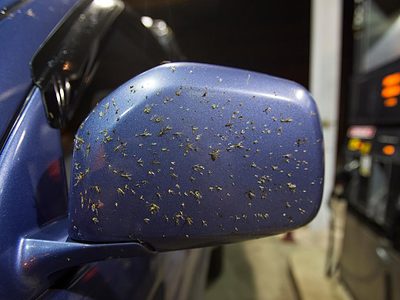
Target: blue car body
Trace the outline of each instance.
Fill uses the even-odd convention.
[[[0,15],[0,299],[203,299],[213,248],[189,249],[201,246],[213,246],[281,233],[305,225],[315,216],[321,203],[323,180],[323,141],[317,109],[314,100],[304,88],[292,82],[257,73],[229,68],[189,63],[174,63],[153,68],[166,60],[179,61],[182,57],[165,22],[160,28],[149,28],[135,12],[118,0],[49,0],[15,1],[5,0]],[[122,168],[134,170],[141,157],[155,165],[167,162],[173,164],[171,178],[185,178],[186,182],[175,183],[176,189],[186,188],[176,196],[163,176],[157,177],[155,186],[147,185],[146,176],[155,175],[148,170],[142,171],[141,184],[150,188],[142,193],[161,200],[162,193],[168,193],[170,205],[142,201],[141,210],[132,208],[138,203],[132,201],[109,205],[116,193],[125,194],[120,183],[130,177]],[[145,147],[138,160],[125,162],[135,156],[130,152],[115,154],[121,145],[130,143],[142,147],[134,138],[148,135],[146,126],[158,126],[144,102],[153,101],[150,107],[171,102],[169,95],[174,95],[182,101],[200,100],[185,109],[171,105],[163,111],[171,115],[165,118],[176,128],[183,127],[170,138],[162,140],[176,150],[155,161],[158,151],[169,152]],[[175,167],[183,142],[175,143],[175,135],[193,135],[200,127],[205,129],[204,144],[197,150],[186,136],[187,151],[197,152],[194,161],[189,159]],[[208,179],[200,181],[186,175],[188,170],[203,174],[204,166],[198,166],[196,160],[206,161]],[[218,185],[210,186],[215,173],[217,180],[227,180],[229,187],[223,197],[211,193],[225,189]],[[104,141],[96,134],[103,133],[107,143],[113,140],[108,131],[120,134],[125,143],[101,145]],[[247,162],[253,149],[241,145],[246,135],[254,146],[255,157],[252,163]],[[225,150],[231,154],[216,164],[222,142],[227,142]],[[111,107],[109,100],[115,109],[110,118],[93,107]],[[246,114],[224,110],[228,102],[253,118],[245,122]],[[100,188],[107,199],[92,201],[90,191],[100,194]],[[104,159],[101,168],[89,170],[98,157]],[[238,119],[244,128],[237,130],[227,118]],[[143,133],[132,136],[131,129],[143,126]],[[186,204],[182,199],[191,195],[199,201]],[[232,133],[229,137],[213,131],[222,128]],[[167,126],[159,131],[157,139],[173,128]],[[135,195],[132,185],[125,184],[123,188]],[[191,121],[199,116],[208,116],[197,120],[196,126]],[[157,212],[165,206],[164,217]],[[156,81],[150,80],[153,75],[161,76]],[[104,163],[110,155],[115,161]],[[82,131],[87,142],[83,148]],[[245,154],[232,150],[244,148]],[[217,103],[209,104],[209,95]],[[123,141],[116,134],[114,142]],[[191,73],[193,82],[185,79]],[[130,105],[130,96],[137,100]],[[242,99],[253,99],[243,104]],[[143,230],[143,224],[151,224]]]
[[[19,269],[17,260],[22,237],[67,214],[67,177],[64,165],[64,155],[61,143],[61,131],[50,126],[46,117],[41,93],[32,81],[30,63],[34,55],[57,25],[78,2],[74,0],[47,0],[43,1],[5,1],[0,7],[4,7],[0,15],[0,148],[0,271],[0,299],[20,299],[40,297],[46,299],[186,299],[191,293],[199,295],[204,286],[209,250],[188,250],[135,258],[110,260],[62,270],[49,280],[51,284],[36,282],[31,278],[25,278]],[[20,292],[11,295],[9,287]],[[22,282],[23,286],[14,286]],[[27,269],[30,262],[25,262]]]

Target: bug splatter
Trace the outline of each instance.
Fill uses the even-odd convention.
[[[159,212],[160,208],[157,204],[153,203],[152,202],[149,206],[149,210],[151,214],[155,214]]]
[[[168,132],[172,130],[172,127],[170,126],[166,126],[162,128],[159,132],[158,136],[160,136],[160,137],[164,135]]]
[[[292,191],[294,192],[296,189],[296,184],[290,182],[288,183],[287,184],[288,188]]]
[[[144,113],[146,114],[150,114],[151,113],[152,107],[150,105],[146,105],[143,110]]]
[[[251,200],[255,198],[256,196],[254,192],[250,190],[251,191],[246,192],[246,196]]]
[[[143,132],[135,136],[148,137],[152,136],[152,133],[149,132],[147,128],[143,130]]]
[[[89,172],[91,170],[88,168],[83,172],[78,172],[75,177],[75,182],[74,186],[77,186],[84,178]]]
[[[198,190],[194,190],[192,191],[193,190],[189,191],[189,194],[193,196],[199,203],[202,198],[202,195],[200,191]]]
[[[209,154],[213,162],[214,161],[215,161],[220,157],[221,151],[220,149],[212,149],[212,150]]]

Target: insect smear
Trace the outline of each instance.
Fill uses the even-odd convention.
[[[129,180],[132,180],[132,174],[130,174],[126,172],[121,172],[120,175],[121,177]]]
[[[194,171],[198,172],[202,173],[201,172],[205,170],[205,167],[199,164],[196,164],[192,167]]]
[[[153,203],[152,202],[149,206],[149,210],[151,214],[155,214],[159,212],[160,208],[157,204]]]
[[[151,117],[151,121],[156,122],[154,123],[159,123],[163,122],[163,117],[158,115],[154,115]]]
[[[197,151],[197,150],[193,143],[186,143],[184,151],[184,155],[186,156],[190,151]]]
[[[104,203],[102,203],[99,199],[97,203],[92,203],[91,208],[92,212],[96,213],[97,217],[98,215],[98,209],[104,207]]]
[[[102,141],[103,143],[107,143],[113,140],[113,139],[109,134],[107,130],[108,129],[105,129],[99,132],[103,135],[103,139]]]
[[[263,175],[259,177],[256,178],[258,178],[257,183],[261,185],[263,185],[267,183],[267,181],[271,181],[271,180],[267,175]]]
[[[149,132],[147,128],[143,130],[143,132],[135,136],[148,137],[152,136],[152,133]]]
[[[292,154],[285,154],[282,156],[285,161],[285,162],[289,163],[291,158],[292,158]]]
[[[128,184],[125,184],[124,189],[131,192],[131,193],[135,195],[136,194],[135,190],[129,187]]]
[[[97,185],[93,186],[90,186],[89,189],[91,189],[98,193],[101,193],[101,188]]]
[[[255,162],[252,162],[250,165],[251,168],[261,169],[260,166],[259,168]]]
[[[212,186],[209,186],[209,190],[212,191],[221,191],[224,189],[220,186],[216,185]]]
[[[90,152],[91,146],[89,143],[86,147],[85,153],[85,157],[88,157]]]
[[[122,151],[126,150],[127,142],[120,142],[120,144],[119,144],[115,147],[114,147],[113,151],[115,152]]]
[[[243,143],[243,141],[241,141],[238,143],[229,145],[227,149],[225,150],[230,151],[231,151],[235,149],[242,149],[244,148]]]
[[[282,123],[289,123],[293,121],[293,119],[291,118],[281,118],[280,121]]]
[[[302,144],[303,145],[307,143],[307,138],[298,138],[295,143],[295,146],[296,144],[299,148]]]
[[[193,126],[191,126],[192,131],[192,135],[193,134],[197,133],[195,132],[199,130],[199,127]]]
[[[296,184],[292,183],[288,182],[290,183],[287,183],[288,188],[292,191],[294,192],[296,189]]]
[[[229,121],[225,124],[225,128],[226,127],[232,128],[233,127],[233,123],[230,121]]]
[[[75,150],[80,150],[82,145],[85,143],[84,139],[76,135],[75,138]]]
[[[251,200],[255,198],[255,196],[256,196],[254,192],[250,190],[251,191],[246,192],[246,196]]]
[[[199,203],[202,198],[202,195],[200,191],[198,190],[194,190],[192,191],[193,190],[189,191],[189,194],[193,196]]]
[[[188,225],[192,225],[194,222],[192,218],[193,217],[186,217],[186,222]]]
[[[263,129],[262,132],[264,134],[270,134],[271,132],[271,130],[266,128],[267,129]]]
[[[146,105],[143,110],[144,113],[146,114],[150,114],[151,113],[152,107],[150,105]]]
[[[89,172],[91,170],[88,168],[83,172],[78,172],[75,177],[76,182],[75,182],[74,186],[77,186],[84,178]]]
[[[268,107],[264,109],[263,112],[265,112],[267,114],[271,112],[272,111],[271,107]]]
[[[159,133],[158,136],[160,136],[160,137],[164,135],[168,132],[172,130],[172,127],[170,126],[166,126],[162,128]]]
[[[125,194],[124,190],[120,188],[117,188],[117,193],[122,196],[126,195]]]
[[[140,158],[137,160],[137,164],[142,167],[144,166],[144,162],[142,158]]]
[[[212,160],[212,161],[216,161],[220,156],[221,151],[219,150],[221,149],[213,149],[209,154]]]

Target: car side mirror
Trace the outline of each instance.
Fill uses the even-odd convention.
[[[97,243],[140,241],[156,251],[173,250],[229,243],[276,234],[295,229],[311,221],[318,211],[322,198],[324,170],[322,133],[316,105],[309,93],[296,83],[257,73],[219,66],[190,63],[171,63],[154,68],[128,81],[100,102],[81,125],[75,137],[69,211],[69,235],[73,240]]]

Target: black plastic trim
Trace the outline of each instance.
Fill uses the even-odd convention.
[[[51,126],[57,128],[63,128],[72,117],[77,106],[80,96],[90,81],[95,67],[102,40],[116,19],[124,9],[124,4],[119,0],[111,0],[104,3],[97,1],[81,1],[52,33],[38,50],[30,64],[33,82],[40,88],[48,120]]]

